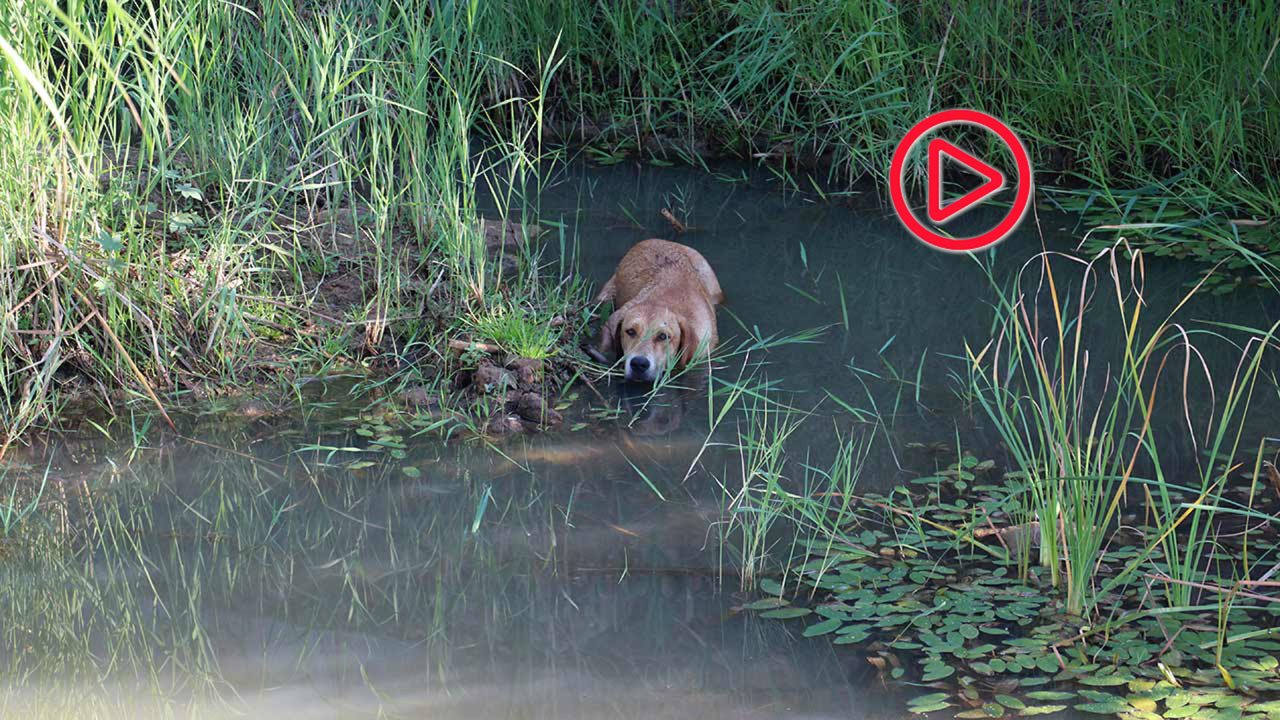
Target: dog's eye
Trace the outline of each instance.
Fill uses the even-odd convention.
[[[664,342],[668,340],[669,336],[665,333],[659,333],[655,339],[660,342]]]
[[[632,328],[628,328],[625,333],[630,337],[634,337],[638,334],[637,333],[636,329]]]

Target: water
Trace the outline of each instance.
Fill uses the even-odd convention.
[[[523,468],[481,447],[428,445],[353,472],[326,461],[325,452],[298,450],[310,443],[338,443],[338,419],[353,409],[338,404],[305,423],[293,417],[232,422],[215,413],[200,423],[205,441],[252,452],[253,460],[217,448],[184,444],[127,457],[107,455],[54,466],[57,494],[68,497],[66,524],[78,541],[92,535],[103,546],[90,562],[48,551],[27,559],[19,550],[3,570],[10,614],[30,621],[8,631],[13,661],[33,671],[7,699],[6,716],[20,709],[44,716],[161,717],[174,701],[214,717],[634,717],[838,717],[859,698],[852,683],[867,672],[820,644],[798,641],[780,624],[734,613],[737,578],[717,552],[715,495],[658,470],[688,462],[696,448],[678,441],[631,441],[611,430],[586,441],[567,437],[504,448]],[[884,693],[865,706],[891,712],[899,705]],[[653,474],[655,488],[638,481],[628,459]],[[422,467],[422,478],[408,479],[405,466]]]
[[[189,440],[161,440],[157,431],[126,447],[106,447],[90,432],[26,454],[27,471],[39,477],[52,457],[46,496],[59,501],[49,523],[30,532],[63,539],[55,545],[8,542],[1,567],[7,688],[2,713],[50,717],[459,717],[530,718],[669,717],[900,717],[913,689],[883,685],[858,651],[797,637],[795,627],[735,611],[753,595],[740,591],[733,549],[722,549],[724,492],[734,457],[713,449],[699,458],[708,422],[705,394],[684,396],[640,420],[595,420],[584,430],[516,440],[497,452],[477,444],[403,435],[404,455],[334,451],[368,443],[352,430],[362,426],[380,435],[381,410],[352,402],[344,384],[309,385],[304,406],[258,419],[237,414],[234,403],[212,404],[180,421]],[[814,204],[775,189],[688,171],[621,166],[608,169],[576,167],[541,199],[543,219],[562,218],[579,248],[582,272],[600,284],[634,240],[671,234],[658,210],[669,208],[692,227],[680,240],[700,249],[716,269],[730,301],[719,322],[727,346],[753,334],[795,333],[830,325],[821,343],[794,344],[725,361],[728,377],[747,364],[776,381],[796,407],[818,408],[801,441],[825,458],[838,435],[865,427],[841,411],[833,396],[862,408],[874,401],[896,443],[984,437],[985,428],[959,405],[945,383],[949,358],[990,328],[988,276],[972,258],[934,253],[911,239],[874,203]],[[1003,274],[1039,249],[1041,238],[1030,223],[996,253]],[[1197,301],[1205,316],[1266,315],[1256,299],[1240,296]],[[906,477],[894,452],[876,452],[866,482],[885,488]],[[1179,268],[1154,268],[1147,287],[1153,300],[1177,294],[1187,274]],[[1049,247],[1068,243],[1065,217],[1040,222]],[[609,402],[622,391],[604,387]]]
[[[764,362],[760,373],[791,393],[793,406],[839,415],[839,401],[876,415],[891,428],[895,444],[955,442],[957,431],[976,453],[999,446],[999,437],[956,395],[954,375],[963,372],[965,346],[978,354],[992,335],[994,293],[992,275],[1000,288],[1020,287],[1024,295],[1048,296],[1039,272],[1041,253],[1074,251],[1085,230],[1074,217],[1042,211],[1029,214],[1019,230],[990,252],[976,257],[938,252],[909,237],[871,189],[839,203],[825,203],[781,191],[778,183],[740,183],[745,171],[734,166],[713,174],[670,168],[575,168],[562,183],[543,196],[542,218],[561,218],[577,230],[582,272],[600,285],[632,244],[649,236],[675,239],[698,249],[716,270],[728,300],[718,319],[723,347],[732,347],[751,335],[791,334],[814,328],[828,328],[817,344],[788,344],[761,354],[725,360],[719,373],[734,378],[745,363]],[[1273,292],[1246,290],[1224,296],[1197,294],[1177,316],[1190,333],[1215,329],[1198,321],[1224,321],[1264,327],[1280,318]],[[1106,263],[1100,263],[1089,289],[1093,297],[1081,343],[1093,353],[1094,369],[1119,357],[1124,336]],[[1190,264],[1148,259],[1141,291],[1147,303],[1146,326],[1164,320],[1205,270]],[[1207,408],[1223,394],[1240,358],[1238,347],[1197,336],[1195,342],[1218,385],[1211,390],[1193,370],[1187,389],[1191,407]],[[1156,424],[1174,465],[1198,452],[1186,440],[1182,417],[1160,417]],[[874,454],[863,482],[881,492],[900,482],[900,456],[887,452]],[[1055,260],[1056,280],[1066,315],[1071,316],[1085,275],[1078,264]],[[980,207],[949,228],[961,237],[994,224],[1004,210]],[[806,444],[827,450],[848,424],[814,422],[806,427]],[[1279,409],[1273,394],[1261,393],[1252,415],[1259,419]],[[691,229],[677,236],[659,212],[667,207]],[[1169,392],[1181,390],[1181,378],[1162,384]],[[1121,283],[1128,284],[1132,268],[1120,265]],[[691,418],[699,429],[705,426],[705,412]]]

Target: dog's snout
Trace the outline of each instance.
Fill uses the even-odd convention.
[[[630,365],[632,372],[637,373],[644,373],[650,368],[651,364],[650,360],[646,357],[642,356],[636,356],[631,358]]]

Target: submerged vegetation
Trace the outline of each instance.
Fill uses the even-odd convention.
[[[838,681],[839,667],[789,639],[785,627],[741,618],[726,630],[710,572],[681,572],[670,563],[702,557],[706,523],[688,506],[655,503],[652,490],[642,483],[617,483],[611,495],[595,492],[600,471],[631,472],[628,462],[650,470],[671,458],[641,444],[594,456],[591,467],[563,462],[584,449],[581,440],[507,447],[508,457],[468,444],[398,441],[387,426],[401,424],[391,407],[367,409],[346,392],[311,386],[307,400],[313,416],[244,419],[227,412],[228,400],[212,400],[195,416],[174,412],[175,423],[204,442],[165,449],[101,448],[91,436],[77,436],[79,464],[55,469],[59,486],[73,489],[0,537],[1,713],[43,719],[199,717],[491,717],[515,698],[531,707],[555,699],[555,712],[529,711],[535,717],[593,713],[601,707],[636,716],[657,702],[688,708],[760,703],[752,667],[711,649],[701,637],[726,631],[755,657],[810,664],[813,693],[826,695]],[[556,697],[547,680],[557,666],[572,668],[573,693]],[[699,686],[706,673],[720,677],[743,697],[728,700]],[[681,478],[654,475],[657,491],[676,498]],[[671,586],[681,589],[681,624],[670,623]],[[15,474],[46,471],[11,458],[8,465]],[[607,433],[612,424],[598,421],[591,433]],[[624,584],[610,571],[629,572]]]

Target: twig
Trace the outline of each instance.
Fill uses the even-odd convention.
[[[255,463],[267,465],[283,470],[285,466],[279,463],[236,450],[231,448],[203,441],[177,433],[176,437],[185,442],[228,453]]]
[[[687,227],[671,213],[669,209],[663,208],[660,213],[672,226],[677,233],[684,233],[687,231]]]
[[[448,347],[459,352],[465,352],[471,349],[477,349],[487,353],[495,354],[501,352],[501,348],[493,344],[475,341],[463,340],[455,340],[448,341]]]
[[[1229,588],[1217,585],[1186,580],[1179,580],[1160,573],[1147,573],[1146,576],[1157,581],[1187,586],[1216,593],[1226,593],[1250,598],[1271,603],[1280,602],[1280,598],[1241,590],[1237,589],[1246,586],[1253,587],[1257,586],[1266,587],[1280,587],[1280,581],[1246,580],[1238,581],[1233,588]]]

